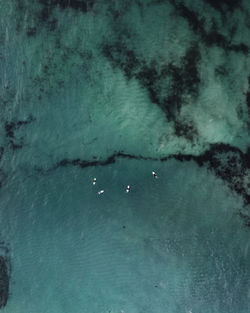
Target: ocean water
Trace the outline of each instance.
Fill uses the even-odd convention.
[[[7,313],[120,313],[250,313],[250,206],[250,158],[249,135],[250,97],[250,7],[248,1],[180,1],[176,0],[162,1],[43,0],[29,1],[12,0],[0,3],[0,184],[0,311]],[[156,171],[158,179],[153,178],[152,171]],[[96,185],[91,184],[94,177],[98,179]],[[104,193],[99,196],[97,192],[103,189]],[[126,193],[127,184],[132,188]]]

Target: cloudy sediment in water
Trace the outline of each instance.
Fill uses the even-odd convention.
[[[38,0],[34,1],[12,0],[0,3],[0,109],[1,113],[0,162],[0,311],[8,313],[76,313],[80,312],[93,313],[168,313],[193,312],[246,313],[250,311],[250,267],[249,263],[250,211],[250,148],[249,144],[250,110],[250,6],[247,0],[153,1]],[[157,173],[159,179],[153,179],[152,170]],[[130,192],[125,191],[129,184]]]

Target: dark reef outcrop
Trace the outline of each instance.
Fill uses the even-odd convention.
[[[41,20],[46,21],[49,19],[50,15],[52,9],[58,6],[59,8],[64,9],[70,8],[76,10],[78,10],[84,13],[86,13],[93,8],[94,2],[94,0],[39,0],[39,3],[43,5],[43,8],[40,15],[41,19]]]
[[[232,51],[246,55],[249,53],[249,47],[244,43],[233,43],[231,36],[227,36],[219,32],[216,22],[212,19],[212,24],[209,28],[207,27],[205,17],[201,17],[197,12],[190,8],[182,2],[174,0],[170,0],[177,15],[185,19],[196,37],[187,49],[184,56],[175,62],[165,62],[165,64],[158,60],[154,59],[148,60],[143,54],[139,54],[133,48],[133,41],[131,41],[131,34],[125,29],[120,29],[114,37],[114,40],[106,39],[100,47],[102,53],[114,68],[119,68],[128,80],[136,79],[142,87],[146,90],[151,102],[159,106],[165,114],[169,121],[175,121],[178,117],[182,106],[191,101],[193,102],[198,98],[199,94],[201,80],[200,75],[201,54],[200,49],[202,45],[208,47],[216,46],[222,49],[227,53]],[[221,68],[216,68],[216,74],[221,76],[225,75],[225,69]],[[229,1],[223,1],[223,7],[231,2]],[[233,25],[234,31],[237,29],[237,25]],[[193,136],[197,133],[193,131]],[[209,4],[212,5],[213,1]]]
[[[10,275],[11,269],[10,264],[10,260],[8,256],[9,250],[5,244],[4,242],[0,242],[0,309],[4,308],[6,306],[9,296],[9,291]]]
[[[249,51],[249,47],[244,43],[236,44],[231,43],[231,39],[229,39],[225,36],[218,32],[218,29],[215,23],[213,23],[211,28],[207,31],[205,27],[205,21],[204,17],[199,17],[198,13],[192,10],[183,4],[177,4],[173,1],[175,7],[180,16],[187,20],[188,24],[192,31],[200,37],[203,44],[208,47],[214,46],[218,46],[226,51],[230,51],[239,52],[247,55]],[[224,1],[216,1],[216,3],[220,3]]]
[[[238,8],[240,8],[242,1],[243,0],[205,0],[205,2],[206,2],[215,9],[219,11],[223,14],[227,11],[231,11],[230,12]]]
[[[117,158],[123,158],[139,160],[148,160],[165,162],[173,158],[181,162],[188,161],[194,161],[200,166],[205,166],[214,173],[217,177],[221,179],[228,185],[230,189],[237,193],[243,200],[246,207],[250,204],[250,183],[244,178],[247,178],[250,172],[250,147],[245,154],[239,149],[226,144],[219,143],[211,145],[209,149],[199,156],[180,154],[175,154],[160,158],[148,157],[140,155],[134,155],[125,153],[122,151],[114,153],[106,159],[102,160],[83,160],[79,158],[77,159],[64,159],[58,162],[53,169],[63,166],[63,167],[70,166],[76,166],[83,168],[97,166],[104,166],[115,163]],[[248,216],[247,214],[240,212],[239,216],[243,219],[244,225],[250,227],[250,211]],[[41,173],[42,169],[36,169]]]
[[[250,119],[250,75],[248,78],[248,90],[246,94],[246,102],[248,110],[248,115]]]
[[[208,169],[213,171],[215,175],[225,181],[230,188],[243,197],[245,205],[250,205],[250,185],[246,183],[244,179],[249,173],[246,172],[250,169],[250,147],[246,153],[244,153],[239,149],[231,146],[227,144],[213,144],[211,148],[199,156],[187,155],[183,155],[181,154],[172,156],[176,159],[180,161],[187,161],[194,160],[200,166],[206,165]]]
[[[194,100],[198,95],[200,79],[199,71],[200,53],[198,45],[194,44],[188,48],[185,54],[180,61],[180,66],[171,63],[160,66],[156,60],[152,60],[149,64],[144,60],[142,56],[138,57],[133,50],[127,48],[125,44],[118,41],[119,42],[108,43],[104,43],[102,47],[102,54],[109,60],[113,67],[119,67],[127,79],[129,80],[133,78],[137,80],[143,88],[147,90],[151,102],[159,106],[166,115],[168,120],[173,121],[178,115],[183,104],[185,105],[185,96],[191,96]]]
[[[35,121],[35,119],[31,114],[26,120],[12,121],[6,121],[4,125],[5,133],[6,138],[8,139],[8,143],[9,147],[13,150],[20,149],[23,147],[23,138],[17,138],[15,134],[15,130],[16,132],[20,127],[25,126]]]
[[[0,309],[6,306],[8,298],[9,290],[9,280],[7,267],[5,258],[1,256],[0,257]]]
[[[88,161],[79,159],[64,159],[60,161],[55,165],[54,169],[61,166],[76,166],[83,168],[93,166],[103,166],[115,163],[117,158],[124,158],[140,160],[151,160],[165,162],[172,158],[173,158],[181,162],[186,161],[195,161],[200,166],[205,166],[210,170],[214,172],[216,176],[223,180],[230,188],[243,198],[245,206],[250,204],[250,184],[246,182],[244,178],[250,173],[246,173],[250,168],[250,147],[246,153],[244,153],[239,149],[223,143],[219,144],[215,144],[211,145],[210,149],[205,151],[204,153],[198,156],[181,154],[175,154],[160,158],[147,157],[139,155],[138,156],[125,153],[122,151],[116,152],[104,160],[98,160]]]

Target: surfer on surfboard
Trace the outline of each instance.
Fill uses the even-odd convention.
[[[157,174],[153,171],[152,170],[152,174],[155,179],[159,178],[158,177]]]

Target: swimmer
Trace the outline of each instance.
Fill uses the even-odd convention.
[[[104,193],[104,190],[101,190],[99,191],[98,192],[99,195]]]
[[[128,185],[126,189],[126,193],[128,193],[130,190],[130,185]]]
[[[93,180],[93,185],[95,185],[97,180],[96,179],[95,177]]]
[[[153,177],[157,179],[158,178],[157,174],[153,171],[152,170],[152,175],[155,176]]]

